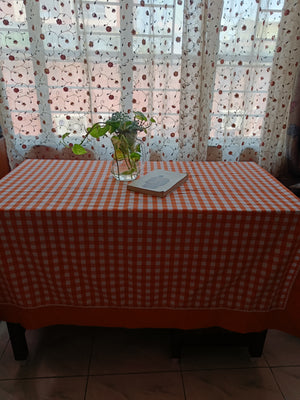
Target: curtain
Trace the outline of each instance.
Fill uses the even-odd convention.
[[[296,0],[114,0],[44,0],[8,1],[0,0],[0,114],[2,130],[6,139],[10,164],[13,169],[27,157],[31,148],[37,145],[47,145],[59,150],[63,146],[61,138],[64,133],[73,132],[69,145],[80,140],[87,126],[106,118],[114,111],[141,111],[155,118],[156,122],[142,137],[149,159],[184,160],[217,160],[232,161],[254,160],[276,175],[285,161],[285,137],[290,97],[299,59],[300,39],[300,3]],[[108,138],[88,142],[91,150],[101,159],[111,159],[112,147]]]
[[[300,65],[300,2],[291,2],[287,1],[283,9],[281,21],[279,29],[277,42],[273,59],[273,66],[268,91],[268,98],[260,144],[260,164],[276,176],[281,175],[286,173],[286,135],[290,110],[290,104],[293,96],[295,83]]]

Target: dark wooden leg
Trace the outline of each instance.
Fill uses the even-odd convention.
[[[264,345],[267,332],[267,330],[263,330],[265,331],[257,332],[252,332],[247,334],[248,338],[248,350],[251,357],[261,357],[263,350]]]
[[[28,356],[28,348],[25,335],[25,328],[23,328],[20,324],[7,322],[7,326],[15,360],[21,361],[22,360],[26,360]]]
[[[176,358],[180,359],[181,357],[181,353],[183,342],[183,332],[180,330],[176,329],[172,329],[171,332],[171,358]]]

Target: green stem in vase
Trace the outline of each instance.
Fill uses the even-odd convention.
[[[71,133],[71,132],[65,133],[62,137],[62,142],[64,146],[72,148],[72,152],[77,155],[84,155],[87,151],[83,146],[86,140],[93,139],[97,140],[103,136],[108,137],[110,136],[114,148],[113,173],[121,180],[131,180],[126,178],[130,175],[134,180],[139,173],[139,167],[138,163],[141,157],[140,145],[136,145],[137,136],[138,132],[143,132],[147,133],[147,129],[156,121],[152,118],[148,119],[141,111],[132,111],[132,113],[127,113],[120,111],[112,113],[112,116],[105,121],[100,121],[95,123],[86,129],[86,133],[82,138],[79,144],[66,143]],[[118,163],[115,168],[114,163]]]
[[[119,175],[120,177],[119,162],[118,161],[116,149],[114,147],[114,154],[115,160],[117,164],[118,177]]]

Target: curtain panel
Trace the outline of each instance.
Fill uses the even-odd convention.
[[[2,129],[6,140],[11,168],[15,167],[27,157],[34,145],[47,145],[59,150],[63,146],[61,138],[66,132],[73,132],[68,144],[80,141],[88,126],[109,116],[115,111],[141,111],[154,117],[156,122],[142,138],[147,149],[146,156],[153,160],[254,160],[276,175],[285,165],[285,139],[290,98],[299,60],[300,48],[300,3],[296,0],[197,0],[38,0],[0,0],[0,115]],[[109,139],[103,138],[87,143],[98,159],[110,159],[113,150]]]

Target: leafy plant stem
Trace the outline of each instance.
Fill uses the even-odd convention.
[[[115,148],[114,150],[114,154],[117,166],[118,174],[119,177],[120,175],[119,162],[117,156],[117,152]]]

